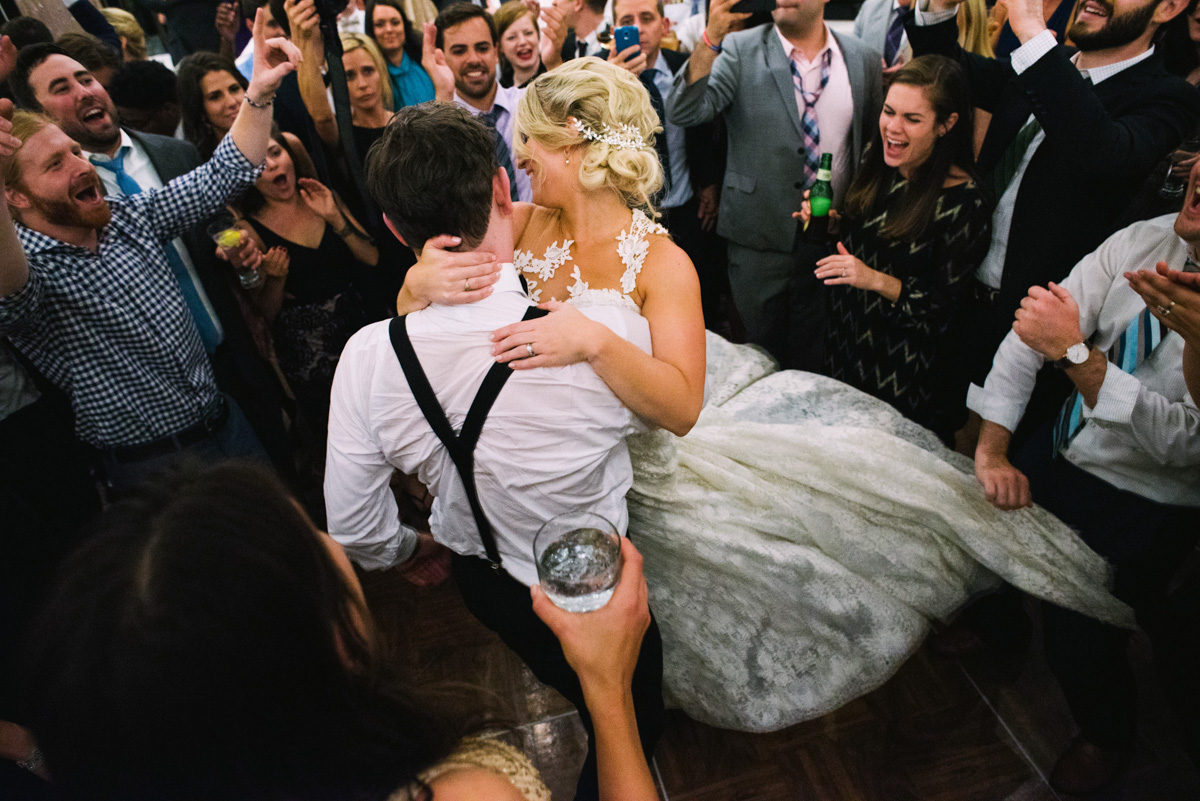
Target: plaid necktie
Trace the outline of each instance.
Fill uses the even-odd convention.
[[[495,152],[499,165],[505,169],[510,182],[510,198],[515,202],[519,200],[518,196],[514,164],[511,158],[511,153],[502,133],[497,129],[497,121],[499,110],[494,106],[492,111],[479,113],[478,118],[493,131],[495,146]]]
[[[886,34],[884,53],[884,60],[889,66],[894,64],[899,53],[901,43],[904,33],[904,26],[902,9],[897,9]]]
[[[1114,366],[1127,373],[1133,374],[1137,368],[1161,342],[1165,333],[1159,320],[1147,308],[1133,318],[1123,335],[1110,348],[1107,357]],[[1055,429],[1053,454],[1057,455],[1063,449],[1067,447],[1083,426],[1082,412],[1083,408],[1083,398],[1077,390],[1069,396],[1060,413]]]
[[[806,188],[815,182],[820,160],[820,134],[817,114],[815,105],[828,82],[832,53],[830,49],[826,49],[822,55],[820,85],[815,92],[806,91],[797,61],[799,51],[793,50],[790,66],[794,85],[804,103],[804,113],[801,120],[805,149],[804,175]]]
[[[181,291],[182,296],[195,324],[202,343],[207,353],[212,354],[223,339],[223,331],[220,321],[209,313],[200,295],[200,290],[173,243],[167,243],[164,247],[164,255]],[[97,167],[113,173],[120,189],[127,197],[138,194],[143,190],[135,179],[124,170],[123,161],[132,148],[124,146],[119,148],[114,158],[107,160],[92,156],[91,162]]]

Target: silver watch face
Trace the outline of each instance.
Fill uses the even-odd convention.
[[[1069,347],[1066,353],[1066,359],[1074,365],[1078,365],[1087,361],[1090,351],[1089,347],[1084,343],[1079,343]]]

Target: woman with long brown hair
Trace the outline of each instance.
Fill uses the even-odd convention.
[[[847,193],[836,253],[817,262],[816,276],[828,286],[829,314],[826,332],[826,365],[829,375],[888,402],[951,444],[956,420],[945,407],[934,366],[943,329],[987,250],[991,208],[974,175],[970,97],[966,80],[958,65],[943,56],[922,56],[897,71],[882,108],[878,136],[864,153],[863,161]],[[807,219],[808,202],[797,216]]]

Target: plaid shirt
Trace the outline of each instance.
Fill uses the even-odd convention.
[[[100,448],[136,445],[166,437],[201,422],[219,397],[211,367],[180,290],[164,256],[163,245],[212,214],[255,181],[260,170],[248,161],[227,135],[210,161],[158,190],[151,189],[130,197],[108,197],[112,221],[100,231],[98,252],[74,246],[17,224],[16,229],[30,265],[29,282],[14,294],[0,298],[0,330],[47,377],[70,395],[79,438]]]

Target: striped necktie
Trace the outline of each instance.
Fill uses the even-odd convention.
[[[494,135],[495,151],[499,165],[504,168],[508,176],[510,184],[510,197],[515,202],[519,200],[516,181],[515,168],[511,156],[511,152],[502,132],[498,130],[497,124],[499,109],[494,106],[490,112],[483,112],[478,115],[479,120],[492,129]]]
[[[1162,341],[1165,331],[1156,317],[1146,308],[1133,318],[1123,334],[1110,348],[1107,357],[1115,367],[1132,375],[1137,368],[1154,350]],[[1053,453],[1057,455],[1061,450],[1066,448],[1083,427],[1083,398],[1077,389],[1069,396],[1060,413],[1055,429]]]
[[[820,133],[817,112],[815,106],[828,83],[832,53],[828,47],[822,55],[819,87],[813,92],[806,91],[797,61],[800,56],[799,52],[794,49],[789,63],[795,88],[804,102],[804,111],[801,122],[805,148],[804,179],[805,187],[810,187],[815,182],[820,160]]]

